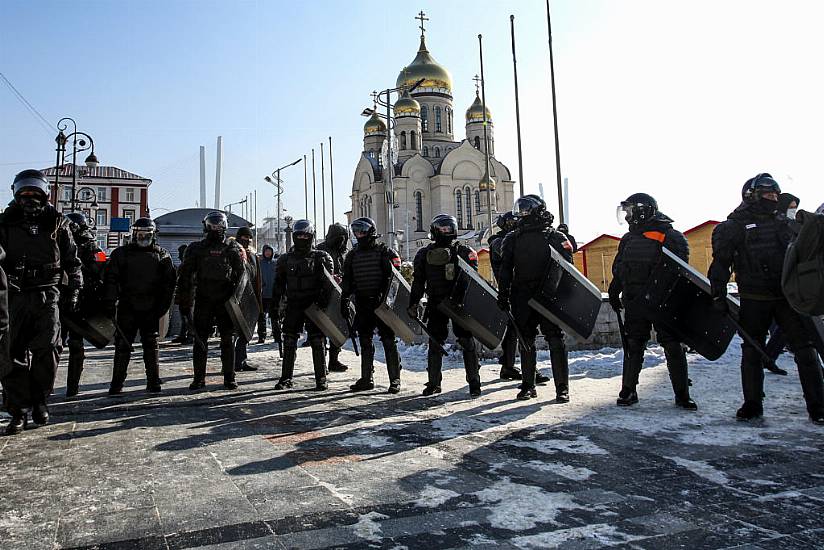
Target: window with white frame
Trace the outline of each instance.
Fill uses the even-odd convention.
[[[104,226],[108,225],[108,213],[106,209],[97,209],[96,214],[96,226]]]
[[[124,201],[127,202],[135,202],[135,189],[133,188],[125,188],[125,196]]]
[[[108,201],[107,194],[107,188],[105,187],[97,187],[96,193],[98,202]]]
[[[129,224],[131,225],[135,219],[135,210],[131,209],[127,210],[123,210],[123,217],[127,218],[129,220]]]

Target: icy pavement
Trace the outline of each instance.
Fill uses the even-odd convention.
[[[79,399],[63,398],[65,369],[61,368],[50,425],[0,440],[0,549],[97,548],[105,549],[260,548],[697,548],[788,549],[824,547],[824,431],[808,423],[794,365],[787,356],[779,360],[790,376],[766,375],[765,421],[754,425],[734,421],[740,397],[737,345],[717,364],[691,356],[692,393],[700,408],[696,414],[675,409],[661,349],[649,348],[636,407],[618,409],[614,403],[620,384],[621,351],[578,352],[571,355],[571,400],[568,404],[555,404],[553,387],[539,388],[539,400],[514,401],[517,383],[497,380],[498,366],[489,362],[482,367],[483,397],[470,401],[458,352],[445,362],[444,393],[432,398],[418,397],[425,378],[425,348],[402,349],[404,389],[398,396],[387,395],[385,366],[377,364],[377,390],[356,395],[347,391],[358,369],[332,374],[329,392],[313,393],[309,349],[300,349],[295,391],[273,391],[279,365],[274,345],[250,346],[250,360],[262,370],[238,374],[239,390],[223,391],[220,375],[209,376],[207,392],[189,393],[191,368],[189,352],[173,345],[162,348],[163,395],[150,396],[143,391],[142,362],[136,357],[124,397],[106,396],[111,367],[111,351],[91,351]],[[354,368],[358,359],[346,350],[341,358]],[[212,358],[209,371],[217,373],[219,363]]]

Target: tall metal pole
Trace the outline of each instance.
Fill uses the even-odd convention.
[[[334,189],[333,164],[332,153],[332,139],[329,135],[329,146],[330,168],[330,180],[331,202],[331,213],[332,223],[335,224],[335,212]]]
[[[492,178],[490,172],[489,148],[487,112],[485,100],[485,86],[484,73],[483,56],[482,35],[478,34],[479,44],[481,81],[481,90],[483,114],[483,127],[484,145],[485,167],[485,174],[487,181],[486,189],[487,193],[488,211],[488,230],[491,236],[493,225],[492,202]]]
[[[321,171],[322,195],[322,209],[323,231],[326,232],[326,220],[325,191],[325,183],[324,150],[324,146],[323,142],[320,142],[320,149]]]
[[[77,207],[76,191],[77,175],[77,167],[76,163],[77,159],[77,138],[76,131],[73,140],[72,175],[72,188],[71,210],[72,212],[76,211]]]
[[[391,90],[387,88],[386,94],[387,146],[387,164],[389,165],[384,167],[384,173],[387,174],[387,181],[389,189],[388,212],[388,220],[390,229],[388,246],[393,249],[396,249],[395,236],[395,229],[394,206],[395,198],[394,194],[393,173],[392,148],[391,107]]]
[[[258,238],[257,214],[257,192],[258,191],[254,190],[254,209],[253,222],[255,229],[254,236],[255,234],[255,248],[257,251],[259,245]]]
[[[305,203],[305,219],[309,219],[308,212],[309,212],[308,205],[308,178],[307,173],[308,169],[306,160],[307,160],[306,155],[303,155],[304,175],[304,181]]]
[[[59,194],[59,181],[60,171],[62,167],[61,152],[65,158],[65,138],[61,129],[55,140],[57,144],[57,153],[54,188],[54,202],[53,206],[57,207],[59,199],[58,192]]]
[[[511,38],[513,65],[515,96],[516,124],[517,135],[518,155],[519,181],[520,193],[521,197],[525,194],[524,187],[521,132],[519,108],[519,96],[518,79],[516,53],[514,22],[515,16],[510,14],[511,30]]]
[[[546,0],[547,23],[548,31],[548,41],[550,57],[550,71],[554,128],[556,166],[557,186],[559,209],[559,216],[560,224],[566,223],[563,201],[563,195],[561,173],[561,167],[558,128],[557,109],[554,70],[554,63],[549,0]]]
[[[313,224],[317,231],[317,212],[316,179],[315,156],[315,152],[314,148],[311,150],[312,166],[313,195]]]
[[[278,168],[276,177],[277,201],[276,224],[276,233],[278,255],[282,253],[281,244],[281,199],[282,189],[280,175],[280,168]]]

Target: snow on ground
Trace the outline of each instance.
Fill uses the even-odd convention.
[[[509,542],[520,548],[557,548],[563,544],[575,541],[589,541],[600,546],[613,546],[642,538],[619,531],[616,526],[605,524],[588,525],[525,536],[515,537]]]
[[[682,457],[665,457],[678,465],[687,469],[696,475],[709,481],[722,485],[729,483],[729,479],[725,473],[715,468],[704,461],[699,461],[689,460]]]
[[[358,522],[352,526],[354,534],[366,540],[373,542],[379,542],[383,538],[381,534],[382,530],[379,521],[389,519],[389,516],[373,511],[359,516]]]
[[[530,529],[541,523],[552,523],[561,511],[581,508],[568,493],[549,492],[537,487],[512,482],[509,478],[504,477],[491,486],[473,494],[489,509],[488,521],[492,527],[516,531]]]

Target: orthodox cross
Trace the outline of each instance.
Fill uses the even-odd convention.
[[[473,80],[475,83],[476,91],[476,95],[480,94],[479,93],[481,78],[476,74]]]
[[[425,32],[425,29],[424,22],[429,20],[429,18],[425,17],[425,14],[422,10],[415,19],[420,21],[420,23],[419,27],[421,31],[421,36],[423,36]]]

